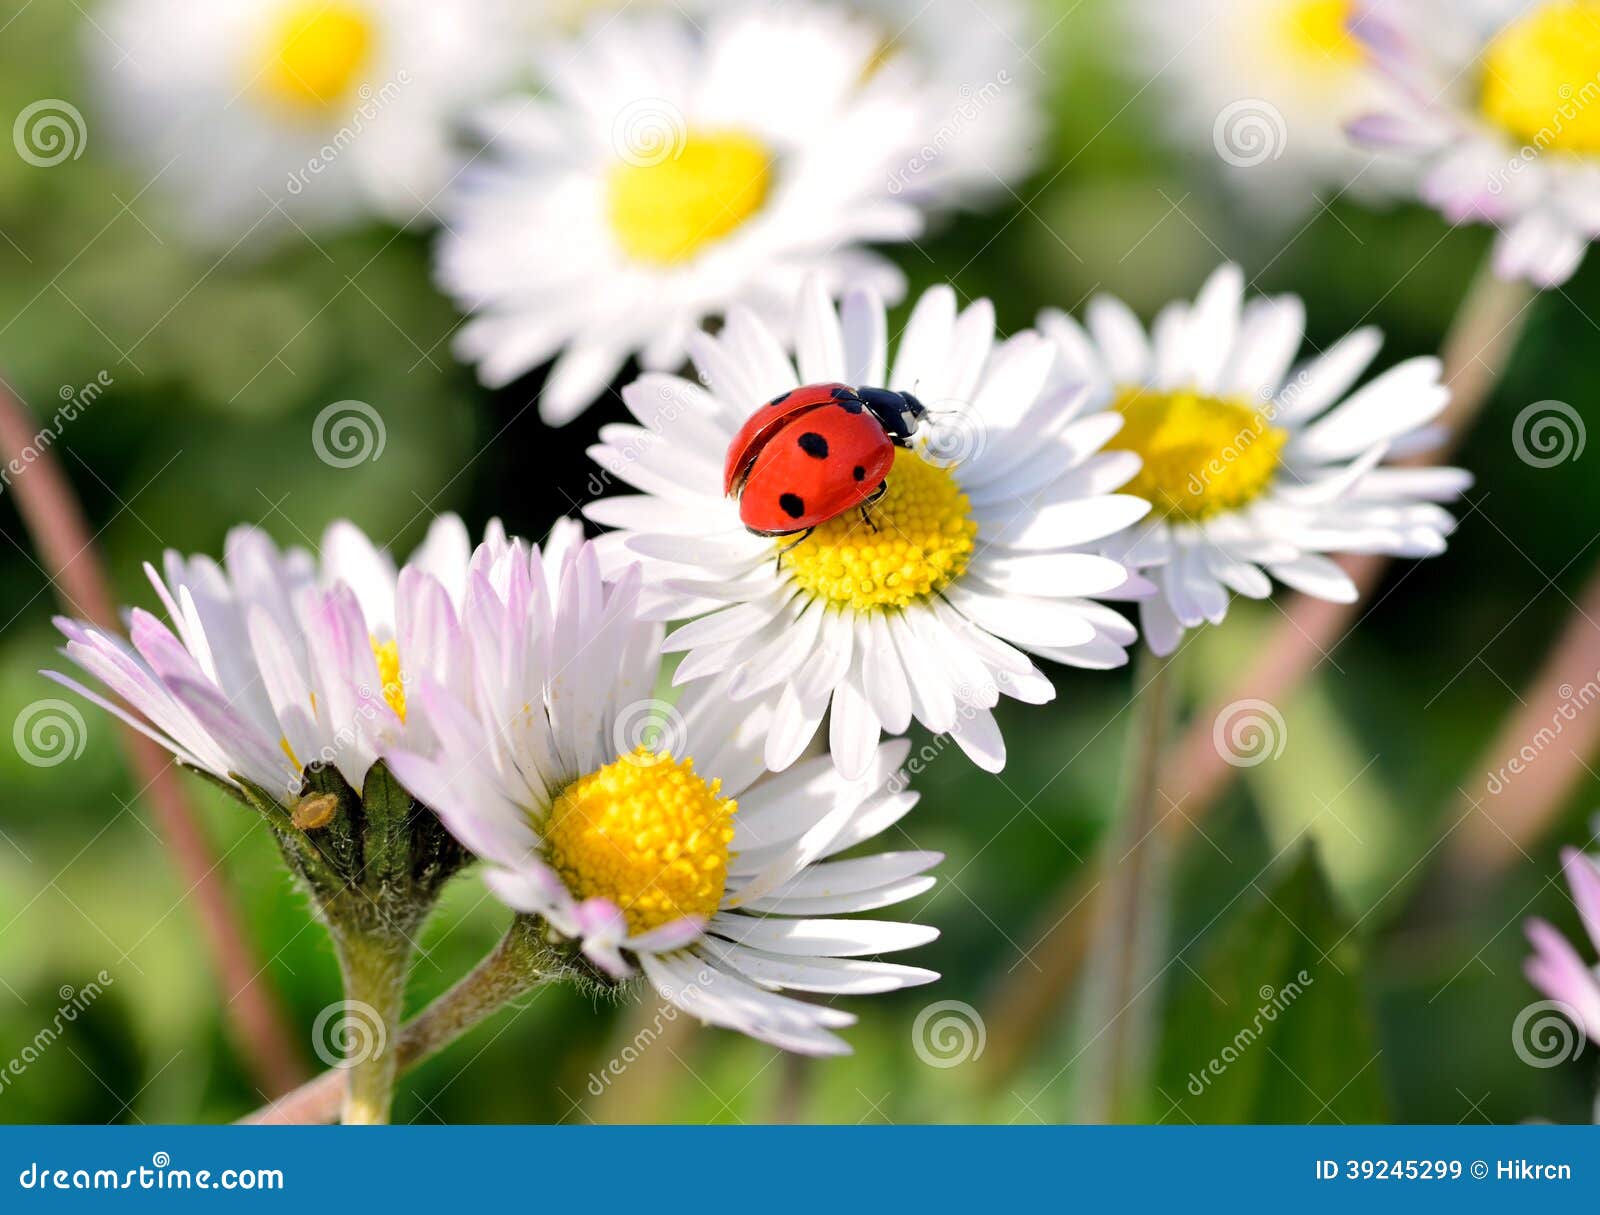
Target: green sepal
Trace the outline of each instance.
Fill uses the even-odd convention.
[[[288,806],[264,789],[235,775],[243,800],[263,815],[274,833],[287,863],[304,884],[334,931],[407,935],[424,918],[447,881],[467,863],[469,857],[429,809],[412,799],[381,761],[371,765],[359,795],[332,764],[309,766],[301,786]],[[336,804],[332,816],[320,826],[305,830],[294,824],[293,806],[307,798],[331,796]]]

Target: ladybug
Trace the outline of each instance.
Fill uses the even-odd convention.
[[[754,534],[772,537],[804,533],[851,510],[866,507],[884,493],[896,446],[907,447],[927,410],[913,395],[877,388],[855,388],[838,382],[804,386],[775,398],[752,414],[729,445],[725,465],[724,493],[738,499],[741,522]]]

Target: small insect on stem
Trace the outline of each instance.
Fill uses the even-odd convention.
[[[303,831],[315,830],[327,826],[333,818],[338,808],[338,798],[332,793],[323,793],[304,798],[295,805],[291,812],[291,820],[294,826]]]

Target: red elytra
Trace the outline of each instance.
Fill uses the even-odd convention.
[[[865,504],[882,492],[887,474],[893,467],[896,443],[906,444],[924,410],[913,396],[880,389],[856,389],[838,382],[800,387],[765,404],[747,420],[729,446],[725,466],[725,493],[738,498],[741,521],[755,535],[779,536],[803,532]]]

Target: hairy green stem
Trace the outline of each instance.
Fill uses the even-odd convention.
[[[539,921],[519,915],[497,947],[470,972],[403,1027],[391,1055],[390,1092],[396,1076],[421,1063],[494,1013],[551,976]],[[334,1068],[242,1119],[245,1123],[275,1125],[330,1122],[354,1094],[356,1078],[348,1068]]]
[[[398,1029],[413,950],[412,942],[404,934],[341,932],[335,928],[335,939],[344,986],[345,1003],[328,1036],[344,1050],[347,1084],[340,1117],[344,1124],[387,1124],[398,1070]]]

